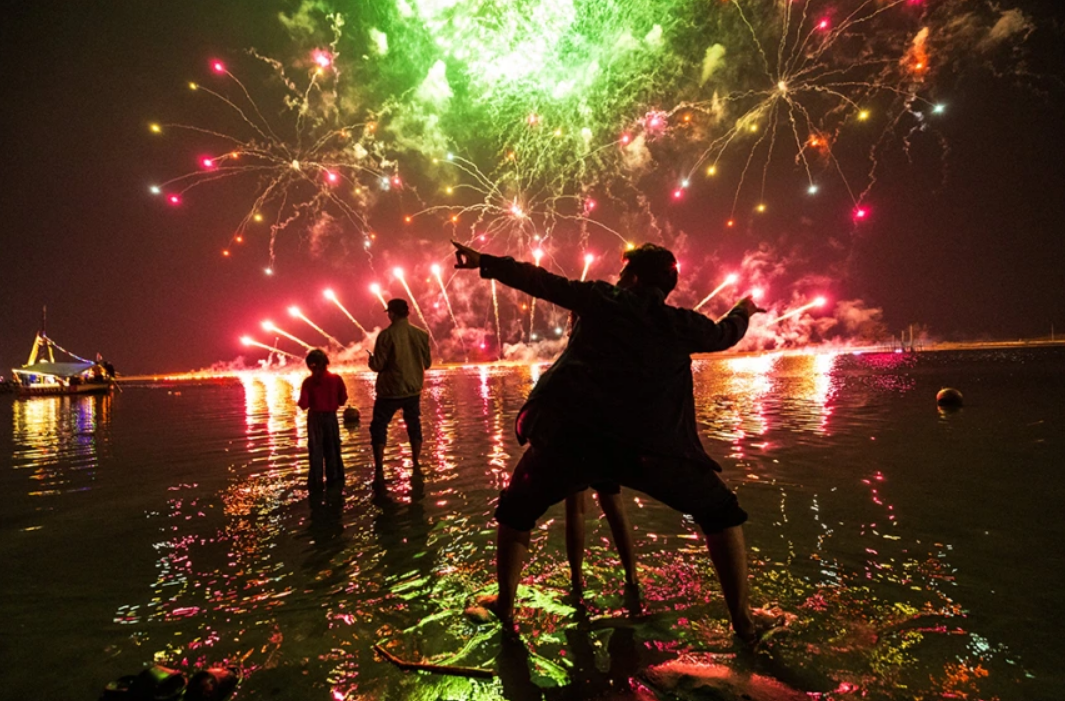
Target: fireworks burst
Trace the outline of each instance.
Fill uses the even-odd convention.
[[[396,12],[323,15],[328,47],[304,52],[295,69],[251,51],[284,89],[286,129],[273,125],[243,82],[221,61],[210,62],[214,78],[233,88],[191,84],[238,116],[244,134],[181,124],[150,124],[154,134],[181,128],[217,140],[220,147],[198,157],[199,169],[151,187],[176,206],[192,187],[248,174],[260,182],[257,199],[236,228],[235,243],[259,219],[271,220],[271,262],[277,233],[302,219],[311,228],[326,214],[351,226],[346,236],[361,236],[366,252],[373,246],[368,217],[382,190],[409,190],[407,224],[427,214],[469,232],[466,238],[513,251],[528,250],[561,229],[586,243],[592,229],[625,241],[616,224],[626,211],[638,210],[654,228],[656,199],[646,187],[671,176],[661,163],[680,165],[666,200],[685,200],[701,174],[735,183],[727,226],[734,226],[744,192],[750,192],[754,214],[768,211],[770,172],[780,153],[801,172],[803,192],[817,196],[838,181],[857,223],[870,215],[863,203],[876,178],[878,152],[900,131],[905,142],[946,110],[933,96],[935,75],[966,51],[988,52],[1031,29],[1022,13],[953,0],[855,0],[831,3],[814,0],[730,0],[707,7],[687,0],[501,3],[484,0],[403,3]],[[409,160],[415,185],[400,178],[398,159]]]
[[[354,233],[364,238],[364,248],[369,249],[372,240],[365,212],[378,192],[390,189],[399,178],[396,164],[385,159],[374,135],[377,126],[372,120],[351,117],[342,105],[343,75],[338,65],[341,20],[332,16],[333,40],[328,50],[318,49],[298,64],[298,78],[281,63],[250,50],[250,55],[269,68],[270,81],[283,89],[281,117],[271,120],[244,82],[220,60],[210,61],[211,81],[189,83],[190,90],[220,106],[235,125],[233,129],[178,123],[150,124],[151,133],[165,135],[175,131],[197,136],[211,153],[197,156],[197,168],[151,187],[152,194],[162,195],[173,207],[185,204],[189,192],[201,186],[240,177],[256,183],[256,196],[235,227],[226,253],[253,233],[257,224],[269,226],[269,276],[276,270],[275,245],[279,234],[299,221],[311,227],[325,218],[338,218],[350,224]]]
[[[270,230],[268,275],[276,272],[275,245],[281,232],[294,228],[316,239],[325,232],[359,244],[371,266],[376,248],[389,254],[414,240],[435,247],[421,260],[404,260],[412,271],[445,253],[449,237],[525,259],[539,249],[562,274],[588,276],[578,251],[610,251],[633,239],[664,239],[678,234],[677,208],[698,204],[711,226],[699,232],[700,256],[763,216],[796,215],[795,201],[812,199],[856,225],[875,220],[880,207],[868,203],[885,151],[895,143],[905,152],[920,134],[936,136],[935,121],[949,116],[937,78],[972,63],[989,62],[1024,40],[1033,29],[1023,11],[967,0],[729,0],[708,4],[687,0],[588,0],[499,3],[492,0],[398,0],[373,11],[352,3],[322,14],[322,3],[308,3],[295,15],[281,17],[301,43],[296,60],[282,62],[251,50],[239,71],[212,59],[209,78],[189,86],[216,108],[204,120],[232,121],[233,128],[160,122],[148,127],[159,138],[177,132],[198,138],[194,170],[151,186],[150,192],[174,207],[192,205],[194,188],[240,178],[255,184],[255,194],[223,249],[228,257],[262,225]],[[506,327],[533,339],[537,308],[529,303],[528,324],[501,325],[499,293],[490,291],[500,353]],[[453,328],[461,328],[445,289],[444,299]],[[255,74],[245,64],[266,72],[266,81],[237,78]],[[412,291],[401,277],[406,293],[428,328]],[[280,89],[282,109],[263,97]]]

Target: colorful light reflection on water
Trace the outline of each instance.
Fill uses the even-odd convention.
[[[1055,403],[1032,404],[1010,358],[954,358],[952,366],[933,356],[774,355],[701,360],[696,365],[697,412],[703,434],[748,512],[755,601],[774,603],[789,615],[789,630],[758,657],[738,655],[728,631],[725,609],[694,524],[638,494],[626,493],[635,527],[644,609],[635,617],[626,605],[620,568],[599,510],[591,508],[584,602],[570,598],[559,508],[551,511],[535,533],[520,615],[523,645],[467,621],[462,612],[475,595],[490,591],[494,567],[493,502],[520,453],[512,431],[514,415],[543,367],[487,366],[431,371],[423,398],[425,482],[413,478],[401,420],[393,424],[388,457],[389,494],[371,493],[367,427],[342,428],[349,485],[346,499],[308,500],[303,484],[306,431],[294,404],[302,375],[248,374],[233,382],[134,387],[113,398],[48,398],[13,402],[12,470],[4,472],[4,489],[18,489],[23,542],[7,540],[2,554],[46,558],[48,538],[71,538],[77,523],[39,513],[31,503],[71,509],[70,498],[105,500],[106,520],[131,524],[118,534],[128,566],[111,575],[112,616],[79,620],[84,657],[99,659],[78,674],[96,686],[156,659],[189,670],[218,660],[241,664],[248,675],[241,695],[339,699],[654,698],[663,693],[644,672],[650,665],[671,660],[721,663],[738,674],[765,674],[817,698],[1006,698],[1041,662],[1002,615],[1006,575],[990,555],[1016,547],[1004,533],[999,551],[986,523],[964,519],[986,499],[981,474],[994,481],[1002,457],[1023,439],[1031,475],[1064,454],[1060,437],[1031,417],[1054,424]],[[976,406],[950,416],[937,413],[932,397],[947,374],[996,389],[993,418]],[[494,669],[499,677],[489,681],[404,673],[375,658],[370,646],[378,641],[403,658]],[[148,456],[137,468],[139,500],[131,504],[110,492],[113,476],[137,456]],[[374,377],[364,372],[345,376],[353,401],[368,417]],[[984,434],[1013,425],[1000,412],[1020,410],[1026,417],[989,448]],[[13,689],[38,680],[28,657],[12,676]],[[938,473],[964,467],[966,478],[937,481]],[[89,552],[69,568],[94,566]],[[6,591],[11,602],[27,593]]]

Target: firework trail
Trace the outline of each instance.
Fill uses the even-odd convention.
[[[342,348],[342,344],[336,338],[329,334],[302,313],[300,309],[295,306],[288,307],[288,313],[293,317],[302,320],[314,329],[325,338],[328,342]]]
[[[827,301],[824,297],[817,297],[812,301],[778,317],[769,322],[771,324],[777,324],[785,320],[796,316],[810,309],[824,306]]]
[[[387,303],[384,298],[382,294],[382,290],[381,286],[377,283],[372,283],[369,287],[370,292],[375,295],[382,305],[382,309],[387,309]]]
[[[278,327],[269,321],[264,321],[261,326],[265,331],[278,334],[287,338],[303,347],[307,350],[312,350],[314,347],[302,340]]]
[[[721,284],[719,285],[697,304],[693,308],[693,310],[697,311],[708,302],[712,299],[726,287],[730,285],[735,284],[738,280],[738,275],[734,274],[729,274]]]
[[[405,278],[405,274],[402,268],[397,268],[393,269],[393,273],[400,281],[425,328],[433,344],[437,346],[437,342],[430,326],[423,313],[414,295]]]
[[[442,271],[441,266],[434,263],[431,267],[431,271],[439,286],[450,318],[454,327],[457,328],[458,324],[446,287],[442,278]]]
[[[584,257],[584,266],[581,275],[580,279],[582,282],[585,281],[591,265],[595,261],[595,257],[592,253],[587,253]]]
[[[240,339],[242,345],[249,347],[258,347],[278,354],[287,357],[297,360],[302,360],[299,356],[293,354],[282,350],[273,346],[267,345],[254,340],[251,337],[245,336]]]
[[[341,303],[333,290],[327,288],[323,293],[326,299],[332,301],[363,334],[364,336],[368,336],[369,332],[355,318]]]

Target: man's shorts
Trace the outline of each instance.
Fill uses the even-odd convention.
[[[570,436],[568,440],[557,440],[547,447],[530,445],[519,462],[507,487],[502,493],[494,516],[498,522],[520,531],[530,531],[548,508],[571,494],[589,487],[605,487],[608,494],[611,483],[641,492],[694,519],[708,535],[746,522],[747,514],[740,506],[735,495],[724,483],[710,465],[677,457],[642,455],[617,443]]]
[[[396,412],[401,410],[407,431],[409,440],[413,442],[422,442],[422,433],[420,403],[420,394],[409,397],[399,398],[377,397],[374,403],[370,431],[372,443],[383,445],[387,442],[388,426]]]

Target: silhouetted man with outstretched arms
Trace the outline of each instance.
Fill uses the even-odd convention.
[[[735,633],[744,641],[755,642],[770,624],[769,616],[752,612],[748,598],[746,548],[741,525],[748,519],[733,492],[717,477],[721,467],[703,450],[696,426],[690,354],[728,349],[744,337],[750,316],[762,311],[748,296],[717,323],[698,313],[664,304],[677,282],[677,261],[669,250],[649,243],[627,252],[618,283],[570,281],[534,265],[484,254],[454,241],[458,269],[479,269],[481,277],[494,280],[577,313],[578,318],[565,351],[533,388],[515,423],[520,443],[529,444],[496,508],[498,596],[482,601],[507,625],[512,627],[515,596],[528,548],[531,529],[550,506],[596,482],[611,481],[644,493],[695,519],[706,535],[710,556],[722,587]]]

